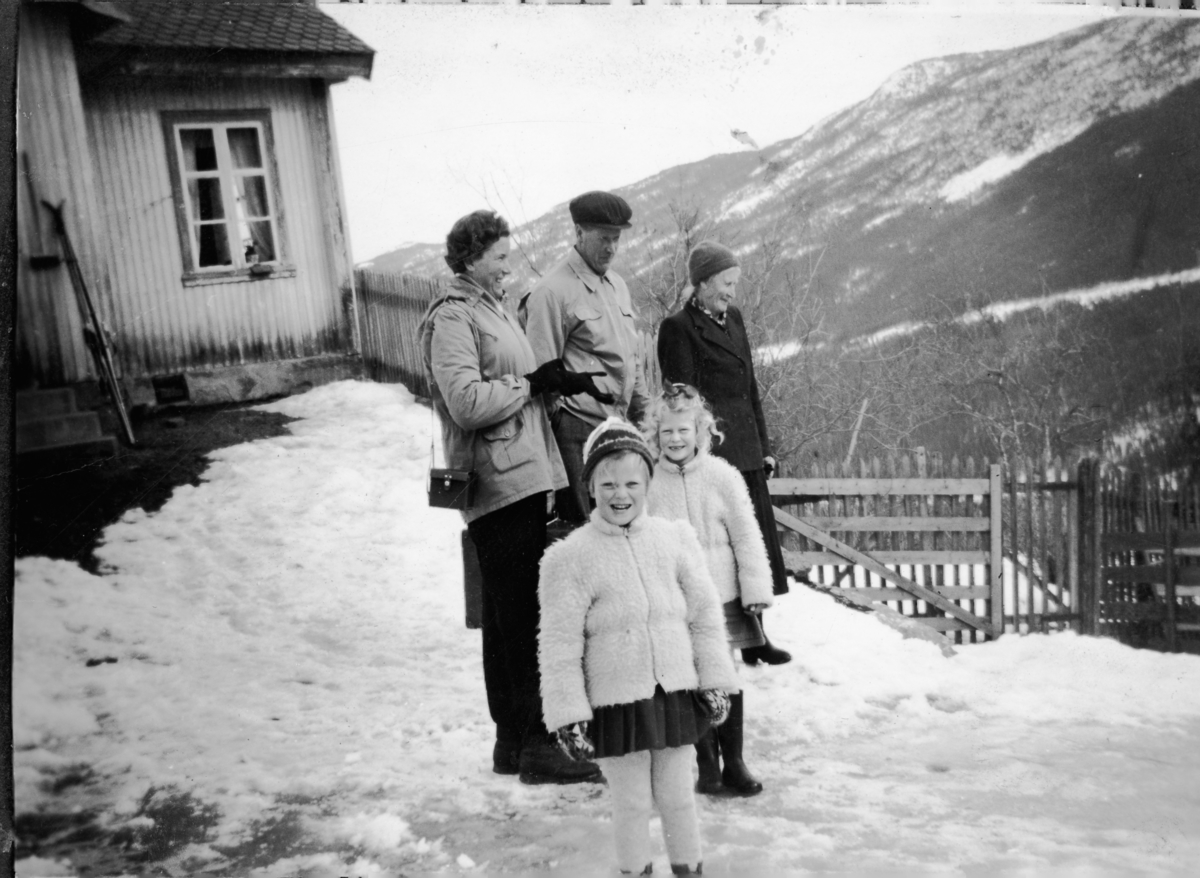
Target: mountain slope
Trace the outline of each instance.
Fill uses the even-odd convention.
[[[1091,284],[1189,268],[1200,263],[1200,188],[1200,21],[1117,18],[1077,29],[1050,40],[1012,50],[934,59],[909,66],[884,83],[874,95],[794,138],[753,153],[723,155],[668,170],[618,191],[633,205],[635,227],[624,235],[616,269],[630,279],[636,296],[664,280],[654,264],[669,256],[682,216],[698,223],[694,233],[717,235],[754,259],[764,241],[775,241],[787,259],[819,261],[812,288],[827,304],[827,329],[842,337],[861,334],[937,307],[958,311],[1001,299],[1023,298]],[[571,246],[571,228],[564,204],[516,231],[526,262],[511,284],[518,294]],[[439,245],[415,245],[374,259],[373,268],[444,275]]]

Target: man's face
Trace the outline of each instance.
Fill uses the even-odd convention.
[[[576,224],[577,242],[577,249],[597,274],[602,275],[607,271],[618,251],[621,230],[601,227],[586,227]]]

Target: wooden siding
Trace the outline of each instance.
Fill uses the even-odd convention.
[[[332,225],[342,226],[336,179],[329,173],[330,149],[326,91],[307,81],[245,80],[168,80],[112,78],[84,87],[83,100],[97,181],[97,199],[108,238],[107,256],[113,291],[113,324],[122,361],[130,375],[159,374],[348,351],[351,340],[341,289],[349,283],[343,232],[334,235]],[[294,275],[184,285],[184,266],[161,114],[165,111],[209,111],[268,109],[274,138],[282,262],[295,268]]]
[[[16,189],[18,238],[17,281],[18,296],[16,380],[21,384],[57,385],[94,378],[93,364],[83,340],[82,312],[64,265],[35,270],[30,266],[29,256],[61,253],[50,214],[33,199],[65,203],[64,216],[85,280],[108,320],[112,314],[106,310],[108,284],[98,257],[100,250],[93,185],[78,78],[65,9],[48,4],[20,4],[19,19],[17,140],[18,144]],[[26,179],[22,154],[27,156],[31,179]]]

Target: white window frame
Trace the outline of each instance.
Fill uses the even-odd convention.
[[[175,191],[185,284],[247,280],[269,277],[294,276],[295,268],[287,264],[273,140],[268,110],[168,112],[163,114],[164,132],[168,138],[172,181]],[[182,134],[185,130],[208,130],[212,132],[217,166],[215,170],[187,171]],[[195,215],[188,187],[191,180],[218,178],[224,218],[203,221]],[[257,133],[262,167],[235,169],[229,146],[228,131],[235,128],[253,128]],[[200,226],[224,224],[232,261],[228,264],[200,266]],[[274,252],[274,259],[258,261],[246,259],[240,227],[245,222],[269,222]],[[236,185],[237,177],[263,176],[268,210],[266,216],[249,218],[242,216]]]

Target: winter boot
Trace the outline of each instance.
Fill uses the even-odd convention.
[[[529,739],[522,748],[518,760],[518,768],[521,782],[528,784],[602,782],[602,775],[598,765],[590,761],[574,760],[560,749],[547,735]]]
[[[790,653],[773,645],[764,633],[765,644],[761,646],[742,649],[742,657],[745,664],[753,666],[761,662],[771,665],[778,665],[785,664],[791,661],[792,657]]]
[[[670,868],[674,875],[702,875],[702,862],[698,862],[694,870],[687,864],[671,864]]]
[[[522,735],[508,727],[497,724],[495,741],[493,749],[493,772],[502,775],[516,775],[518,771],[518,759],[521,748]]]
[[[719,795],[725,792],[721,777],[721,771],[719,761],[719,749],[715,730],[711,727],[695,744],[697,765],[699,769],[699,778],[695,787],[695,792],[707,795]]]
[[[518,773],[518,760],[520,752],[519,744],[515,745],[504,742],[498,741],[494,744],[493,753],[493,772],[502,775],[514,775]]]
[[[762,792],[764,786],[752,776],[743,761],[744,715],[744,693],[730,694],[730,711],[728,719],[721,725],[716,728],[716,732],[724,765],[722,773],[722,783],[729,792],[741,796],[753,796]]]

